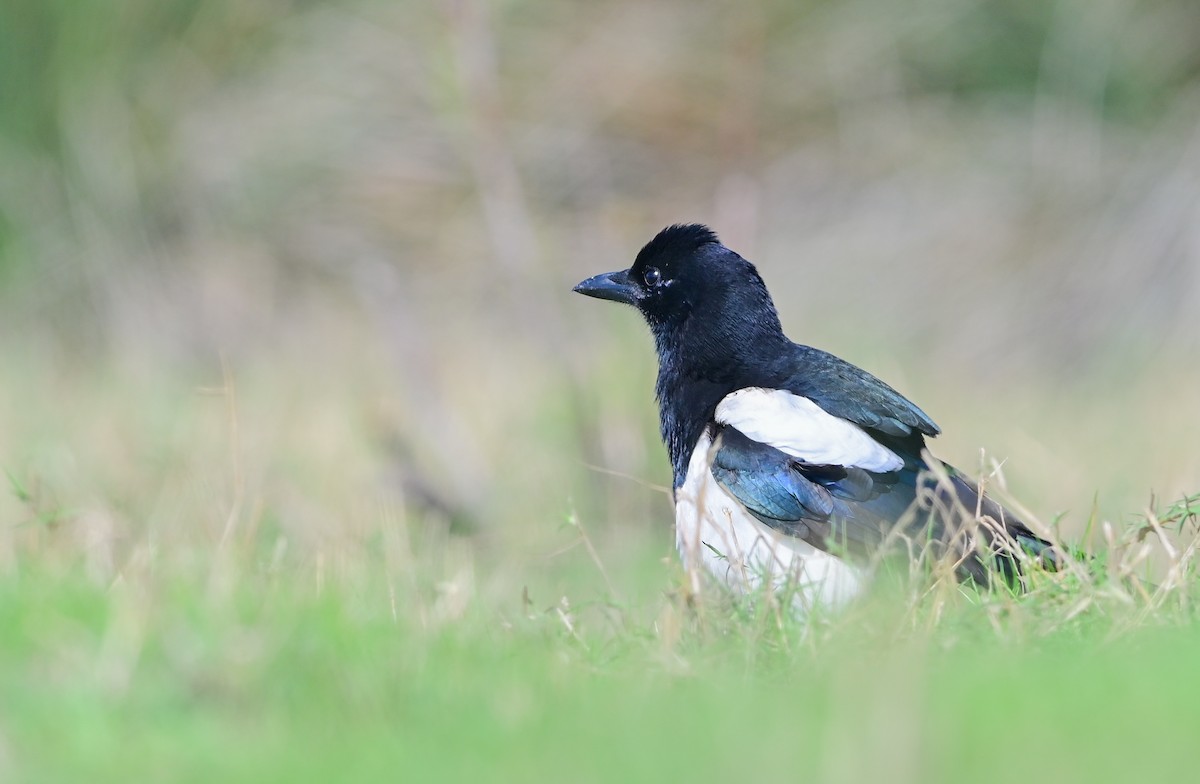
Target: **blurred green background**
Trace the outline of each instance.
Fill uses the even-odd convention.
[[[10,677],[24,684],[45,674],[33,660],[101,661],[126,612],[100,598],[63,622],[72,594],[29,593],[28,582],[81,581],[83,595],[127,583],[251,604],[278,579],[303,596],[335,584],[383,614],[411,616],[420,628],[475,614],[509,619],[565,602],[629,602],[652,621],[671,572],[669,470],[657,434],[652,346],[636,314],[575,297],[569,288],[584,276],[626,266],[644,242],[668,222],[706,221],[765,275],[790,336],[863,365],[916,400],[945,430],[933,449],[962,468],[994,475],[1027,510],[1071,541],[1094,546],[1097,531],[1200,488],[1200,6],[1191,0],[851,0],[847,2],[413,2],[277,0],[5,0],[0,5],[0,461],[10,485],[0,498],[0,566],[12,612],[50,621],[15,628]],[[145,653],[166,627],[137,610],[127,675],[137,687],[138,661],[159,662],[169,683],[180,664]],[[29,711],[0,717],[0,762],[23,759],[16,733],[46,704],[34,690]],[[61,699],[73,706],[79,680],[60,676]]]

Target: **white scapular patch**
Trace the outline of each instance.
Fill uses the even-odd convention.
[[[676,493],[676,531],[677,547],[694,591],[700,591],[699,569],[703,568],[724,584],[738,592],[754,592],[768,585],[780,595],[791,595],[794,611],[804,616],[817,609],[836,610],[860,594],[867,584],[866,571],[794,537],[772,529],[755,518],[715,480],[711,470],[711,437],[706,433],[701,438],[691,456],[684,483]]]
[[[788,454],[810,463],[859,467],[868,471],[885,472],[900,469],[904,463],[900,457],[872,438],[857,425],[828,413],[810,399],[782,390],[749,387],[735,391],[721,400],[716,409],[715,418],[717,422],[732,426],[753,440],[770,445]]]

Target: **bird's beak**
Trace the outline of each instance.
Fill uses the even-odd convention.
[[[591,297],[619,302],[634,305],[640,297],[640,292],[637,286],[630,278],[628,269],[597,275],[585,280],[574,287],[574,291]]]

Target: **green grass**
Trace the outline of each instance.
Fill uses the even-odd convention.
[[[392,777],[444,780],[781,780],[845,781],[1186,780],[1194,766],[1191,723],[1200,688],[1193,663],[1200,654],[1200,627],[1178,608],[1123,629],[1121,603],[1108,601],[1066,622],[1064,597],[1051,592],[1031,598],[983,597],[948,601],[935,622],[923,602],[907,629],[903,604],[883,596],[808,634],[788,622],[777,628],[770,613],[733,613],[718,603],[697,614],[668,599],[645,599],[642,607],[571,612],[570,628],[557,610],[522,606],[517,596],[450,617],[419,619],[419,598],[405,595],[393,616],[381,563],[363,564],[358,587],[315,587],[295,572],[267,580],[249,566],[233,588],[155,567],[112,586],[26,569],[0,583],[0,688],[7,781],[226,781],[369,780]]]

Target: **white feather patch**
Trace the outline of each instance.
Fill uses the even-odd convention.
[[[716,481],[711,470],[711,439],[706,433],[701,438],[691,457],[684,483],[676,492],[676,529],[677,547],[695,591],[700,591],[699,569],[705,570],[721,583],[738,592],[752,592],[768,585],[772,591],[789,593],[798,616],[804,616],[816,609],[837,610],[860,594],[869,580],[866,571],[832,554],[769,527],[749,514],[743,505]]]
[[[725,397],[717,406],[715,416],[716,422],[734,427],[753,440],[770,445],[788,454],[810,463],[859,467],[868,471],[885,472],[900,469],[904,463],[900,457],[872,438],[857,425],[828,413],[810,399],[786,391],[750,387],[738,390]]]

